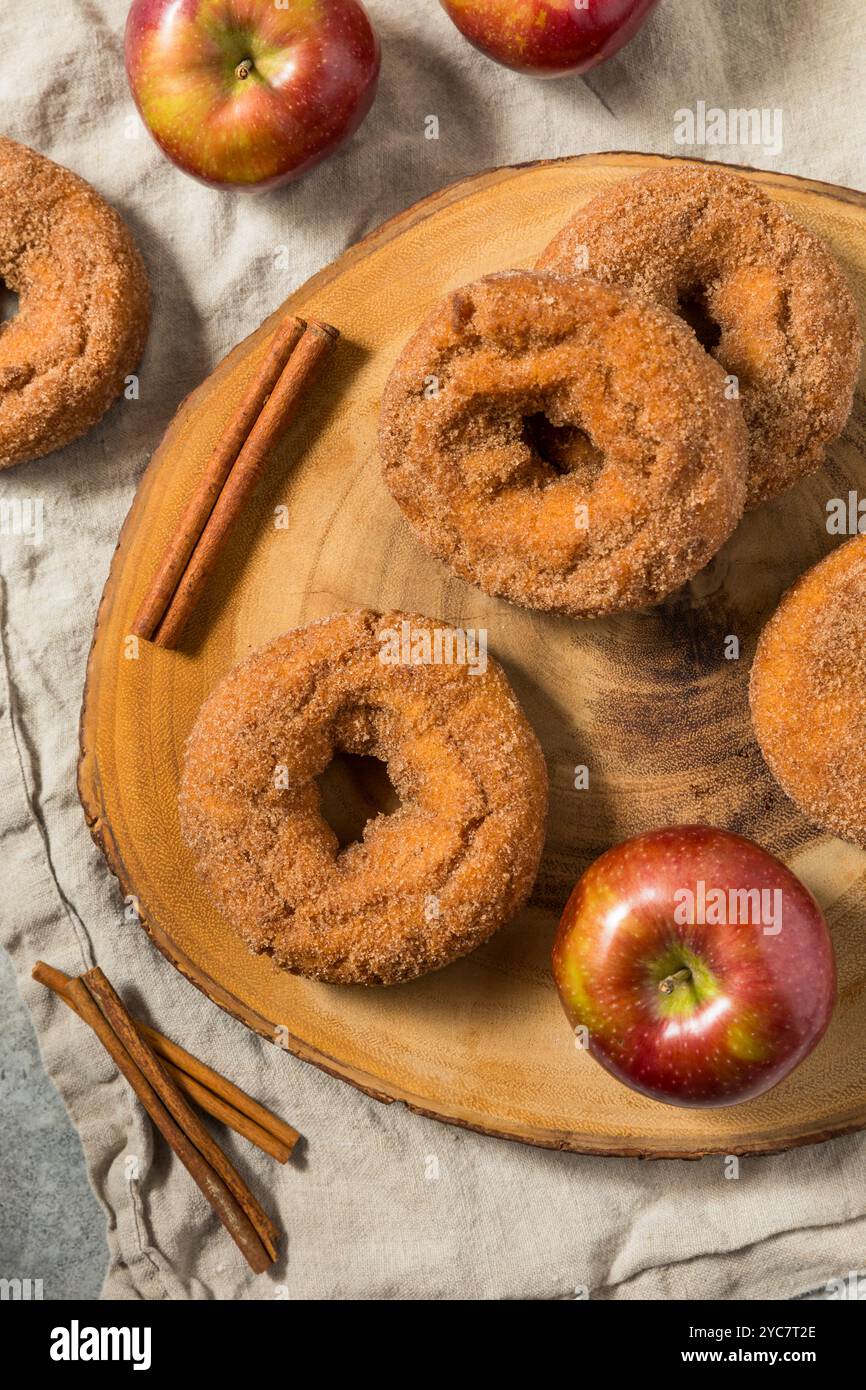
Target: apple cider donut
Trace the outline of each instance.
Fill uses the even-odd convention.
[[[526,271],[513,271],[487,277],[446,297],[405,347],[387,383],[381,411],[380,442],[385,481],[424,544],[463,578],[524,606],[583,618],[645,607],[660,600],[697,573],[726,540],[742,514],[745,489],[746,432],[736,403],[725,399],[724,375],[680,320],[617,289],[586,280],[571,281]]]
[[[0,327],[0,468],[34,459],[64,446],[96,424],[124,387],[125,376],[135,370],[143,350],[149,323],[149,291],[143,263],[127,229],[117,213],[81,178],[28,148],[0,136],[0,279],[19,296],[18,313]]]
[[[855,303],[849,288],[828,247],[750,180],[712,167],[684,164],[621,182],[586,205],[551,242],[538,263],[539,269],[563,275],[586,273],[601,281],[621,285],[685,318],[729,376],[736,376],[750,439],[747,506],[774,496],[822,466],[826,445],[842,432],[851,409],[862,344]]]
[[[446,965],[482,944],[526,903],[542,851],[547,799],[546,769],[539,745],[501,668],[478,646],[452,641],[462,635],[420,616],[362,610],[329,618],[273,640],[231,671],[204,704],[188,740],[179,799],[182,831],[206,887],[250,948],[291,972],[333,983],[394,984]],[[361,840],[340,850],[336,836],[321,814],[318,778],[337,751],[384,760],[401,803],[397,810],[368,820]]]
[[[785,595],[761,634],[751,673],[750,696],[754,731],[766,762],[783,789],[812,823],[866,848],[866,537],[858,536],[839,547],[805,573]]]

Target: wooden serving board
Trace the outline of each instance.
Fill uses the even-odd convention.
[[[378,1098],[491,1134],[587,1153],[658,1156],[769,1152],[866,1127],[866,854],[810,827],[766,772],[751,731],[745,690],[759,628],[791,581],[835,544],[825,527],[825,501],[866,486],[866,408],[862,397],[826,471],[748,516],[712,565],[660,608],[643,614],[583,624],[521,610],[455,579],[421,549],[381,482],[376,449],[377,410],[383,384],[402,344],[440,295],[483,274],[532,261],[576,205],[615,182],[662,163],[661,158],[613,153],[490,171],[445,189],[387,223],[298,290],[283,308],[332,321],[344,336],[325,376],[283,445],[176,653],[141,644],[136,658],[127,639],[134,612],[199,471],[263,353],[274,318],[241,344],[181,407],[143,479],[121,536],[101,607],[90,660],[81,729],[80,793],[92,831],[158,948],[216,1003],[264,1035]],[[203,699],[234,663],[274,635],[332,612],[363,605],[420,611],[458,625],[488,628],[491,651],[502,661],[543,744],[550,768],[551,806],[546,852],[531,905],[487,946],[446,970],[392,989],[337,988],[290,977],[248,952],[199,886],[179,833],[176,798],[183,744]],[[609,844],[651,826],[696,820],[745,833],[781,856],[818,896],[830,920],[839,966],[840,998],[828,1036],[802,1067],[769,1094],[745,1105],[700,1112],[655,1103],[618,1084],[574,1046],[550,976],[549,953],[556,922],[575,878]],[[866,307],[866,196],[790,177],[755,173],[756,181],[832,244]],[[379,791],[346,771],[330,789],[349,819]],[[589,790],[573,789],[577,765],[589,767]],[[740,639],[740,660],[725,660],[726,636]],[[282,506],[288,527],[273,524]]]

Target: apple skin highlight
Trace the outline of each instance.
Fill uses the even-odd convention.
[[[821,909],[803,884],[777,859],[746,838],[706,826],[684,826],[648,832],[607,851],[582,875],[564,910],[553,949],[553,974],[572,1029],[586,1029],[589,1053],[617,1079],[652,1099],[683,1106],[723,1106],[750,1100],[775,1086],[811,1052],[826,1031],[835,1001],[836,979],[832,942]],[[779,904],[778,920],[754,920],[760,902]],[[690,893],[708,909],[698,915],[682,905]]]

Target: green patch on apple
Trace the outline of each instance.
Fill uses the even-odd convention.
[[[657,1016],[664,1018],[689,1016],[721,994],[721,987],[718,980],[706,964],[681,942],[672,943],[668,951],[648,966],[648,978],[651,988],[652,1007]],[[668,980],[672,981],[672,987],[664,992],[660,987]],[[688,972],[685,978],[673,979],[681,972]]]

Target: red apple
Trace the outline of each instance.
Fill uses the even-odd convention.
[[[633,37],[659,0],[440,0],[441,4],[463,35],[485,54],[501,64],[521,72],[541,77],[555,77],[571,73],[582,73],[611,57]]]
[[[746,838],[706,826],[686,826],[648,832],[606,851],[582,876],[566,905],[553,950],[553,973],[571,1026],[585,1029],[589,1052],[619,1080],[653,1098],[680,1105],[719,1106],[754,1098],[779,1082],[815,1047],[828,1025],[835,997],[835,967],[830,937],[822,912],[808,890],[780,861]]]
[[[360,0],[134,0],[127,19],[125,45],[126,65],[131,91],[145,124],[168,157],[184,171],[210,186],[255,189],[273,187],[300,176],[340,147],[358,127],[373,104],[381,56],[377,38]]]

